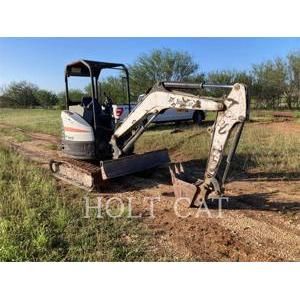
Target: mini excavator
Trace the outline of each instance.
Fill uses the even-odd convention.
[[[59,158],[50,160],[50,169],[56,177],[88,190],[101,189],[105,181],[110,179],[128,175],[157,167],[170,162],[167,150],[165,149],[138,154],[133,154],[134,144],[151,123],[156,116],[171,108],[210,111],[217,112],[217,116],[211,131],[211,145],[203,180],[190,177],[183,169],[181,165],[174,165],[170,167],[170,171],[176,197],[188,197],[191,201],[191,206],[199,206],[203,200],[207,199],[211,193],[222,194],[229,167],[236,150],[243,128],[249,112],[249,99],[246,86],[240,83],[232,85],[216,85],[201,83],[167,82],[158,82],[140,98],[138,103],[123,122],[119,126],[115,125],[112,110],[112,99],[107,96],[102,100],[99,79],[102,69],[115,69],[120,70],[125,74],[127,99],[130,110],[130,94],[128,69],[122,64],[81,60],[67,65],[65,69],[66,109],[61,112],[62,128],[62,141],[61,145],[62,153]],[[90,78],[90,96],[84,96],[78,102],[70,98],[68,79],[73,76]],[[203,89],[214,89],[219,88],[230,90],[227,97],[222,99],[194,95],[189,91]],[[224,155],[225,147],[231,136],[231,141],[224,171],[220,175],[220,166]]]

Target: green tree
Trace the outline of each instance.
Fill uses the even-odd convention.
[[[102,102],[104,99],[104,94],[108,96],[112,99],[114,104],[122,104],[127,103],[127,83],[126,78],[120,75],[118,76],[110,76],[102,80],[99,84],[99,93],[101,93],[101,97],[100,95]],[[84,89],[87,94],[91,94],[91,84],[88,84]]]
[[[110,76],[103,81],[101,85],[101,90],[104,95],[104,91],[105,92],[107,96],[111,97],[113,101],[113,103],[116,103],[123,104],[127,102],[127,89],[126,80],[125,78],[120,76],[116,77]]]
[[[13,82],[5,88],[4,89],[2,96],[2,103],[3,106],[12,107],[32,107],[39,104],[35,95],[35,94],[38,90],[37,86],[29,82],[25,81],[21,81],[19,82]],[[4,104],[3,102],[4,100],[5,102]]]
[[[150,54],[146,54],[139,56],[134,64],[130,67],[131,83],[132,92],[136,96],[143,93],[154,85],[157,81],[181,81],[188,80],[191,76],[195,74],[198,69],[198,65],[194,62],[192,57],[186,52],[175,51],[168,49],[155,49]]]
[[[79,102],[80,102],[83,96],[87,96],[87,92],[83,91],[79,89],[69,89],[69,98],[74,101]],[[58,103],[60,107],[65,107],[66,95],[65,91],[61,92],[60,91],[57,95],[58,99]]]
[[[260,64],[254,65],[252,72],[254,80],[252,89],[254,94],[257,98],[262,106],[266,108],[274,108],[278,107],[281,97],[287,92],[288,88],[288,77],[287,64],[282,58],[278,58],[273,61],[268,61]]]
[[[57,95],[48,90],[44,90],[40,89],[42,90],[36,90],[34,94],[40,106],[45,107],[51,107],[57,104],[58,103],[58,99]]]
[[[287,95],[287,103],[289,107],[290,108],[295,107],[299,108],[300,106],[300,51],[292,53],[287,56],[288,64],[288,69],[289,87]]]
[[[251,74],[248,73],[244,71],[226,70],[221,70],[223,71],[216,71],[210,72],[207,74],[205,79],[206,83],[211,84],[226,84],[231,85],[235,83],[241,83],[245,84],[250,88],[251,88],[253,79],[251,75]],[[220,97],[221,96],[225,93],[229,91],[227,89],[227,91],[223,89],[212,89],[209,91],[209,95],[216,97]]]

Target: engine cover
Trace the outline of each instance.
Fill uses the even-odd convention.
[[[79,114],[68,111],[62,111],[61,115],[62,125],[62,149],[63,153],[70,157],[78,159],[88,160],[95,159],[95,138],[93,129]]]

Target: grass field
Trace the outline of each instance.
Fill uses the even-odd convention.
[[[238,172],[250,170],[252,168],[258,168],[263,171],[276,173],[296,171],[300,169],[300,153],[299,155],[300,143],[299,132],[277,132],[271,129],[264,129],[263,127],[252,124],[247,124],[238,147],[237,156],[234,162],[233,166]],[[150,149],[154,150],[166,147],[175,160],[206,160],[210,145],[210,140],[205,128],[192,127],[177,133],[171,134],[172,130],[165,130],[149,132],[143,136],[137,144],[136,148],[140,153],[146,149]]]
[[[247,124],[237,151],[238,156],[233,166],[237,171],[244,171],[253,168],[259,168],[264,171],[278,173],[284,172],[289,173],[300,169],[300,159],[299,155],[300,141],[298,132],[292,132],[276,131],[271,128],[264,129],[265,125],[257,126],[256,122],[271,122],[273,119],[271,111],[262,111],[251,111],[251,122]],[[179,126],[179,132],[174,132],[175,125],[166,125],[154,126],[147,131],[137,142],[136,147],[136,152],[142,152],[164,148],[168,149],[171,155],[174,160],[205,160],[209,149],[209,136],[207,133],[207,128],[184,124]],[[59,136],[61,131],[60,115],[60,111],[56,110],[35,109],[31,110],[17,109],[2,109],[0,112],[0,122],[34,132],[41,132]],[[27,139],[20,133],[15,133],[9,132],[18,140]],[[207,120],[214,120],[214,113],[208,113]],[[1,129],[2,134],[6,134],[11,129]],[[298,112],[294,112],[296,118]]]
[[[84,192],[71,187],[61,189],[51,175],[33,164],[29,164],[23,158],[0,147],[0,261],[119,261],[164,260],[168,257],[156,257],[152,245],[155,239],[144,225],[137,220],[124,217],[113,219],[106,216],[101,219],[92,218],[84,220],[82,199]],[[260,112],[252,113],[252,122],[247,123],[232,168],[231,175],[237,173],[237,178],[253,171],[263,175],[291,178],[300,168],[300,144],[299,131],[285,131],[284,126],[285,122],[277,123],[277,127],[272,126],[272,116],[270,112]],[[196,160],[196,164],[204,168],[210,144],[206,126],[200,127],[183,124],[174,130],[175,126],[167,125],[153,127],[140,138],[136,145],[136,151],[141,152],[163,148],[167,148],[173,161],[185,161]],[[60,132],[60,111],[44,110],[13,110],[5,109],[0,111],[0,123],[9,125],[30,131],[46,133],[59,136]],[[26,141],[31,138],[11,128],[4,127],[0,129],[0,134],[10,136],[18,142]],[[288,124],[296,124],[296,120]],[[209,120],[214,116],[208,115]]]
[[[2,122],[10,125],[35,132],[40,132],[55,135],[60,135],[60,129],[61,125],[60,120],[60,110],[35,109],[6,109],[0,108],[0,123]]]
[[[35,132],[40,132],[55,135],[60,135],[61,129],[60,110],[39,109],[12,109],[0,108],[0,123],[2,122],[17,127],[29,130]],[[272,121],[272,111],[259,110],[261,111],[251,111],[251,120],[256,121]],[[215,113],[209,112],[208,111],[206,119],[210,121],[215,119]],[[300,119],[300,112],[292,112],[299,122]],[[174,128],[174,126],[169,126],[169,128]],[[168,126],[164,126],[164,128],[168,128]]]
[[[112,219],[103,213],[103,219],[92,217],[88,219],[83,218],[84,214],[83,191],[71,188],[60,191],[57,186],[52,176],[36,166],[28,163],[23,158],[0,147],[0,261],[135,261],[151,259],[153,255],[149,250],[149,237],[146,230],[137,220],[124,217]]]

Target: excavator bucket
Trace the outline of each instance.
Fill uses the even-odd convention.
[[[182,198],[186,198],[190,200],[191,204],[196,195],[198,190],[196,185],[193,184],[188,182],[182,166],[182,164],[176,165],[178,164],[174,164],[174,165],[169,167],[172,182],[175,196],[176,199]]]
[[[141,154],[137,154],[128,156],[113,160],[100,161],[100,165],[95,165],[88,162],[75,160],[70,158],[62,158],[58,160],[50,160],[50,169],[55,177],[76,186],[89,191],[94,190],[100,190],[107,180],[132,174],[144,171],[145,170],[151,169],[170,162],[169,156],[167,150],[159,150]]]
[[[199,201],[198,197],[200,193],[200,186],[203,181],[198,179],[198,180],[189,175],[185,172],[183,167],[181,163],[179,164],[173,164],[175,165],[169,167],[170,172],[172,181],[175,198],[178,199],[182,198],[187,199],[190,201],[190,206],[193,207],[197,207],[201,204]]]

